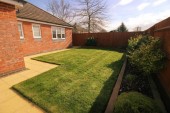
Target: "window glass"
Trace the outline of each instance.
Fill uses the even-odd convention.
[[[40,38],[41,36],[40,25],[33,25],[33,32],[34,38]]]
[[[52,38],[55,39],[55,38],[58,39],[56,38],[61,39],[65,39],[65,28],[56,27],[52,27]]]
[[[55,38],[53,39],[57,38],[57,36],[56,33],[57,35],[56,30],[57,30],[56,27],[52,27],[52,38]]]
[[[57,38],[56,35],[56,30],[53,30],[52,34],[53,32],[52,36],[53,34],[53,38]]]
[[[58,28],[57,31],[57,38],[61,38],[61,28]]]
[[[65,30],[66,29],[62,28],[62,33],[61,31],[62,35],[62,38],[65,38]]]
[[[20,23],[18,23],[18,30],[20,35],[20,39],[23,39],[24,37],[23,33],[22,24]]]

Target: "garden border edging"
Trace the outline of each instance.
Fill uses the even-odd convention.
[[[108,104],[104,113],[113,113],[115,103],[118,96],[119,91],[122,81],[123,77],[126,67],[127,62],[127,58],[126,57],[122,67],[117,80],[112,92],[112,93],[109,100]]]

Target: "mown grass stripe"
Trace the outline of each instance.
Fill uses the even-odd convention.
[[[114,83],[120,70],[122,64],[122,60],[121,58],[123,54],[121,53],[112,51],[108,49],[75,49],[67,51],[38,57],[34,59],[52,63],[57,63],[55,64],[62,63],[59,67],[52,69],[33,78],[14,86],[15,90],[16,89],[26,97],[27,97],[32,101],[36,103],[47,111],[49,112],[56,113],[102,113],[104,110],[110,95]]]

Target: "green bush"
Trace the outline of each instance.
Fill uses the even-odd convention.
[[[124,79],[127,91],[128,90],[135,89],[136,84],[135,86],[136,82],[136,76],[131,74],[127,74],[129,75],[126,75]]]
[[[145,74],[145,75],[149,75],[153,73],[157,73],[159,70],[163,68],[165,59],[165,55],[161,48],[162,46],[161,40],[159,38],[155,38],[150,36],[141,36],[141,35],[136,38],[131,38],[128,42],[127,55],[129,59],[129,63],[139,71]]]
[[[88,38],[86,41],[86,46],[97,46],[97,42],[96,42],[95,38],[91,37],[92,38]]]
[[[140,93],[136,92],[131,92],[127,93],[123,93],[119,96],[118,97],[117,102],[116,100],[115,108],[113,113],[161,113],[159,108],[153,99],[150,98]]]
[[[139,48],[141,44],[140,44],[142,37],[142,35],[139,35],[139,36],[132,38],[129,40],[128,41],[128,47],[127,48],[128,54],[132,54],[135,50]]]

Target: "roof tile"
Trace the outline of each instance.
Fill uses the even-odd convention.
[[[17,17],[20,18],[34,20],[44,22],[55,24],[60,25],[71,27],[72,27],[71,25],[63,21],[49,13],[41,9],[36,6],[35,6],[30,3],[26,2],[22,8],[21,7],[17,13]]]

